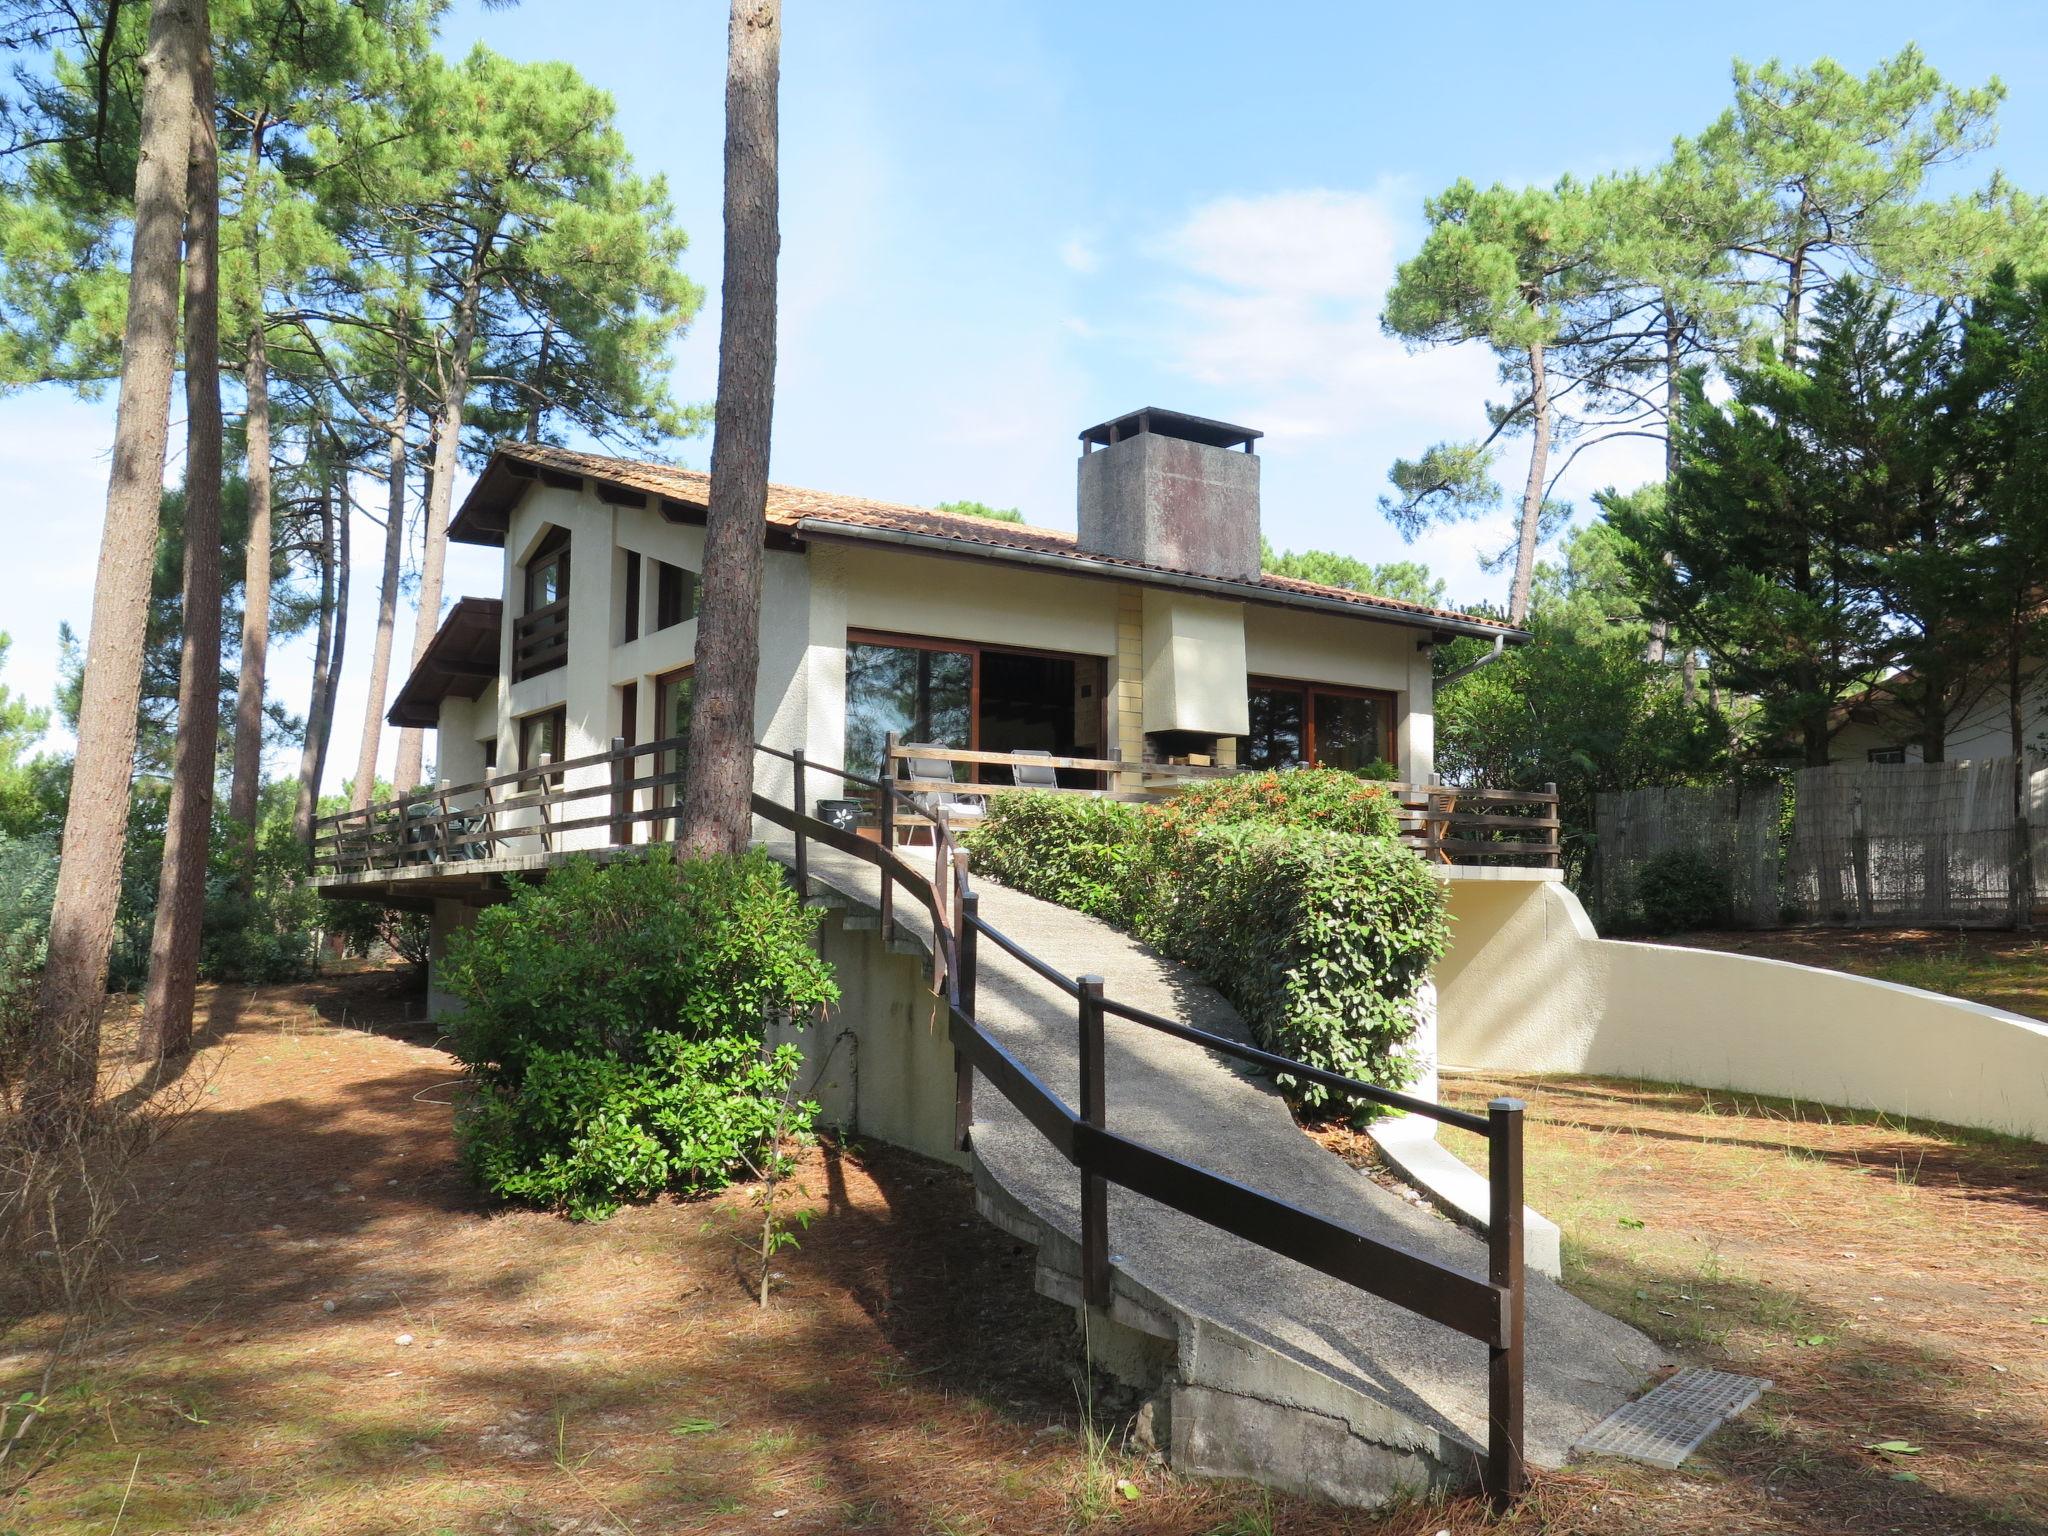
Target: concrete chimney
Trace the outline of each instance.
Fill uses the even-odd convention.
[[[1262,434],[1243,427],[1149,407],[1081,432],[1083,448],[1078,467],[1078,550],[1228,580],[1257,580],[1260,569],[1259,461],[1251,446]]]

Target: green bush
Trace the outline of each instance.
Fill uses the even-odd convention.
[[[451,1027],[453,1049],[474,1080],[457,1122],[465,1160],[483,1185],[498,1196],[594,1218],[665,1189],[718,1189],[762,1150],[778,1120],[806,1128],[812,1106],[784,1109],[801,1061],[795,1046],[764,1043],[771,1022],[807,1023],[838,997],[829,968],[812,947],[818,915],[803,906],[766,853],[676,863],[664,847],[642,858],[599,866],[577,859],[517,891],[451,942],[447,984],[466,1005]]]
[[[1724,925],[1733,902],[1728,876],[1703,855],[1692,849],[1670,848],[1653,856],[1642,865],[1635,878],[1635,902],[1643,931],[1655,934],[1681,933]]]
[[[1206,783],[1146,808],[1046,794],[997,797],[970,840],[976,868],[1023,892],[1089,913],[1138,935],[1206,978],[1235,1005],[1262,1046],[1318,1066],[1392,1088],[1413,1081],[1416,1067],[1405,1046],[1415,1027],[1413,998],[1448,939],[1441,890],[1420,858],[1399,842],[1396,804],[1384,788],[1345,771],[1300,770],[1239,775]],[[1330,1097],[1314,1085],[1286,1083],[1305,1104],[1320,1105]]]
[[[1027,894],[1080,911],[1125,929],[1138,923],[1135,861],[1141,813],[1129,804],[1047,792],[991,796],[987,818],[965,837],[976,868]]]
[[[1188,965],[1233,1003],[1265,1049],[1388,1088],[1413,1082],[1419,1066],[1406,1047],[1416,1027],[1414,996],[1445,949],[1448,935],[1441,888],[1419,856],[1391,837],[1367,837],[1309,827],[1241,822],[1202,829],[1174,840],[1156,884],[1166,894],[1155,904],[1145,937]],[[1281,1079],[1305,1104],[1318,1107],[1332,1098],[1326,1089]]]
[[[0,832],[0,1085],[14,1080],[29,1038],[46,951],[50,913],[54,898],[58,863],[54,833],[15,837]]]
[[[1385,785],[1337,769],[1301,769],[1245,773],[1196,784],[1148,811],[1145,818],[1150,835],[1165,836],[1239,822],[1314,828],[1366,837],[1392,838],[1398,830],[1397,803]]]
[[[388,955],[416,966],[425,966],[430,959],[431,931],[426,913],[383,907],[370,902],[336,902],[328,915],[327,932],[341,940],[348,955],[366,958]]]

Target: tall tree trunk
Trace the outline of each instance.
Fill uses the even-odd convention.
[[[456,326],[433,427],[433,455],[428,474],[420,590],[411,665],[416,668],[438,628],[446,557],[446,529],[458,464],[460,441],[485,269],[495,245],[498,226],[495,221],[478,232],[456,312]],[[419,786],[422,776],[424,731],[411,727],[401,729],[393,786],[400,796]]]
[[[198,54],[206,44],[194,0],[154,0],[143,77],[130,278],[113,455],[80,702],[76,752],[27,1087],[27,1117],[39,1136],[61,1136],[67,1123],[90,1106],[95,1091],[106,972],[120,889],[152,571],[154,564],[178,320],[180,253]]]
[[[2013,848],[2010,877],[2012,924],[2018,931],[2031,931],[2034,882],[2034,869],[2029,810],[2029,779],[2025,749],[2022,694],[2023,684],[2024,636],[2030,609],[2029,594],[2023,594],[2014,609],[2008,636],[2006,663],[2010,744],[2014,765],[2013,818]]]
[[[1680,394],[1679,381],[1680,344],[1682,328],[1675,308],[1667,301],[1662,306],[1664,324],[1665,422],[1664,481],[1668,490],[1674,476],[1676,465],[1675,429]],[[1669,621],[1662,617],[1653,617],[1650,623],[1646,659],[1653,664],[1662,664],[1667,659],[1670,631]],[[1674,562],[1668,549],[1662,558],[1668,569]],[[1689,692],[1686,702],[1691,703]]]
[[[779,254],[778,115],[780,0],[731,0],[724,175],[724,240],[719,377],[695,662],[695,686],[680,840],[691,853],[739,852],[750,834],[755,698],[759,659],[759,621],[776,350],[777,259]]]
[[[408,447],[405,434],[410,412],[405,352],[399,351],[396,367],[398,376],[387,440],[387,512],[377,618],[368,684],[369,690],[350,802],[353,809],[369,806],[374,793],[393,643],[404,546],[405,493],[408,473]]]
[[[1532,445],[1522,505],[1518,545],[1509,616],[1511,622],[1519,626],[1526,620],[1530,604],[1535,556],[1540,537],[1551,428],[1551,412],[1547,380],[1546,348],[1539,340],[1528,348],[1531,373]]]
[[[346,626],[347,579],[346,542],[349,515],[347,463],[335,467],[330,460],[325,466],[322,493],[321,593],[315,659],[302,748],[294,813],[294,838],[310,851],[314,818],[331,732]],[[341,504],[339,520],[334,512],[337,488]]]
[[[252,209],[244,219],[244,241],[255,291],[246,346],[245,366],[247,483],[249,518],[244,574],[244,596],[229,812],[239,852],[237,882],[245,894],[253,887],[256,827],[262,776],[264,706],[272,569],[271,445],[267,348],[261,274],[261,235]],[[252,132],[247,185],[252,197],[260,170],[265,125],[260,116]]]
[[[211,48],[199,50],[189,151],[185,235],[184,361],[187,420],[181,658],[171,787],[138,1050],[144,1061],[163,1063],[190,1050],[214,794],[220,674],[222,420],[219,369],[218,282],[218,173]],[[209,38],[206,0],[197,0],[197,24]]]

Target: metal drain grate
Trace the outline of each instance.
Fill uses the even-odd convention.
[[[1768,1380],[1695,1367],[1679,1371],[1644,1396],[1623,1406],[1597,1425],[1576,1443],[1574,1451],[1620,1457],[1667,1469],[1675,1469],[1719,1427],[1751,1405],[1772,1383]]]

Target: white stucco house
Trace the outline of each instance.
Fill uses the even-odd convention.
[[[1433,769],[1431,649],[1449,636],[1525,637],[1497,621],[1261,573],[1258,432],[1155,408],[1100,424],[1080,434],[1077,534],[781,486],[769,489],[756,730],[766,744],[874,774],[887,733],[964,749],[1121,760],[1119,783],[1074,786],[1140,790],[1145,762],[1389,764],[1402,781],[1428,783]],[[448,784],[679,734],[686,723],[709,476],[699,472],[521,443],[501,445],[451,521],[451,539],[503,549],[502,595],[460,600],[390,709],[391,722],[437,732],[436,776]]]
[[[1894,699],[1897,679],[1876,685],[1863,696],[1845,703],[1837,711],[1838,727],[1830,743],[1831,760],[1838,763],[1919,763],[1927,760],[1920,719]],[[1943,742],[1943,759],[1952,762],[2013,756],[2008,686],[2003,676],[1980,678],[1950,718]],[[2021,733],[2026,751],[2039,753],[2048,742],[2048,668],[2037,658],[2025,662],[2020,682]]]

